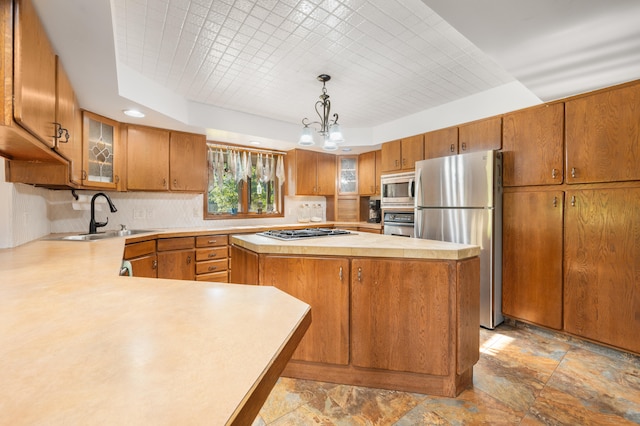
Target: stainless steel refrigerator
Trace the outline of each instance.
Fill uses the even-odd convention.
[[[491,330],[503,321],[502,310],[502,235],[502,157],[500,152],[492,151],[483,151],[431,159],[416,162],[415,179],[416,186],[415,199],[415,237],[420,238],[477,245],[481,247],[480,259],[480,325]]]

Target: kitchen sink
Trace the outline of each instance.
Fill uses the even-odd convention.
[[[106,239],[110,238],[127,236],[145,233],[156,232],[152,230],[126,229],[123,230],[116,230],[101,232],[93,234],[83,234],[67,235],[67,236],[52,238],[55,240],[78,241],[90,241]]]

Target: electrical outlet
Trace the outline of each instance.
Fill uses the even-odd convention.
[[[146,212],[146,216],[148,219],[152,219],[154,215],[154,210],[152,209],[147,209]]]
[[[146,211],[142,209],[134,209],[133,212],[133,219],[136,220],[141,220],[146,218]]]

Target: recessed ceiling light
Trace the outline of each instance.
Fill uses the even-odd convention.
[[[141,118],[145,117],[145,114],[137,110],[131,109],[126,109],[128,110],[123,110],[124,114],[128,116],[137,118]]]
[[[250,144],[255,145],[259,145],[262,144],[258,141],[250,141]]]
[[[350,148],[346,147],[341,150],[344,152],[348,152],[352,151],[352,148]]]

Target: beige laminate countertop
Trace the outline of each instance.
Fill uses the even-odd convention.
[[[231,240],[234,244],[258,253],[308,255],[320,255],[407,258],[459,260],[480,255],[480,250],[478,246],[395,236],[352,231],[352,233],[347,235],[327,236],[289,241],[283,241],[254,234],[232,235]]]
[[[263,287],[118,276],[125,237],[91,242],[35,241],[16,248],[0,250],[0,424],[133,424],[176,425],[195,424],[222,425],[235,417],[267,374],[296,330],[309,319],[309,306],[272,287]]]

